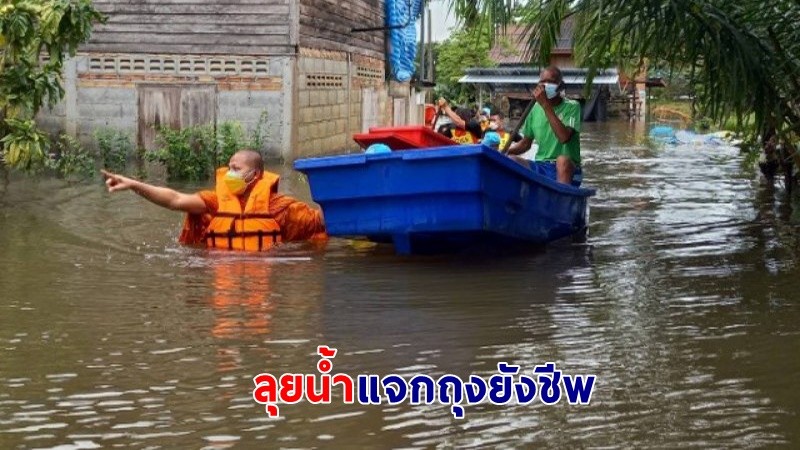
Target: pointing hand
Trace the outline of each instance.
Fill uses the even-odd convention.
[[[135,181],[126,177],[119,175],[104,170],[100,170],[105,179],[105,183],[110,193],[131,189],[134,185]]]

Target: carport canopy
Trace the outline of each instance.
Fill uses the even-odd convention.
[[[464,76],[459,79],[459,83],[482,85],[493,91],[503,91],[507,92],[520,91],[526,91],[534,87],[539,82],[541,70],[537,68],[503,67],[493,68],[471,68],[466,70]],[[565,68],[561,69],[565,85],[574,87],[586,85],[590,70],[579,68]],[[616,69],[597,70],[591,84],[595,86],[608,85],[618,85],[620,76]]]

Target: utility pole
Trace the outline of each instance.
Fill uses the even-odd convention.
[[[421,15],[420,32],[419,59],[419,70],[418,74],[419,78],[418,81],[421,82],[427,81],[426,74],[426,38],[425,40],[426,32],[426,15],[423,10],[423,14]]]
[[[428,39],[427,45],[428,47],[428,75],[426,81],[430,82],[434,82],[435,75],[434,72],[433,58],[432,35],[432,13],[429,7],[427,11],[428,17],[428,29],[427,33]]]

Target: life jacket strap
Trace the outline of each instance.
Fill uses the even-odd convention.
[[[257,230],[259,231],[253,231],[235,232],[234,235],[236,237],[256,237],[260,235],[265,236],[271,236],[273,239],[273,243],[277,243],[277,237],[280,236],[280,231],[276,230],[270,231]]]
[[[226,233],[220,234],[213,231],[209,231],[204,238],[204,240],[211,240],[212,247],[216,247],[216,237],[223,237],[227,238],[229,251],[233,249],[233,238],[240,238],[243,240],[249,237],[258,237],[258,245],[259,251],[262,251],[264,247],[264,238],[268,236],[270,237],[273,245],[278,243],[281,233],[277,230],[266,232],[262,230],[238,232],[234,230],[230,230]]]
[[[245,213],[223,212],[218,212],[213,215],[217,217],[222,217],[238,219],[275,219],[274,215],[265,213]]]

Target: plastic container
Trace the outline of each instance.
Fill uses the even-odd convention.
[[[313,199],[322,206],[328,233],[333,236],[365,236],[374,241],[394,243],[397,254],[434,253],[464,249],[479,244],[514,246],[521,243],[542,244],[586,230],[588,198],[595,194],[594,190],[573,187],[539,176],[494,150],[478,145],[434,148],[411,152],[396,152],[372,155],[358,154],[297,160],[294,167],[308,176]]]
[[[436,107],[432,104],[426,104],[424,109],[424,113],[425,125],[429,128],[433,123],[433,121],[436,116]]]
[[[355,134],[352,138],[363,148],[368,148],[371,144],[380,143],[387,145],[393,150],[401,150],[443,146],[452,145],[458,145],[450,139],[428,128],[421,126],[404,126],[399,127],[370,128],[369,133]]]

